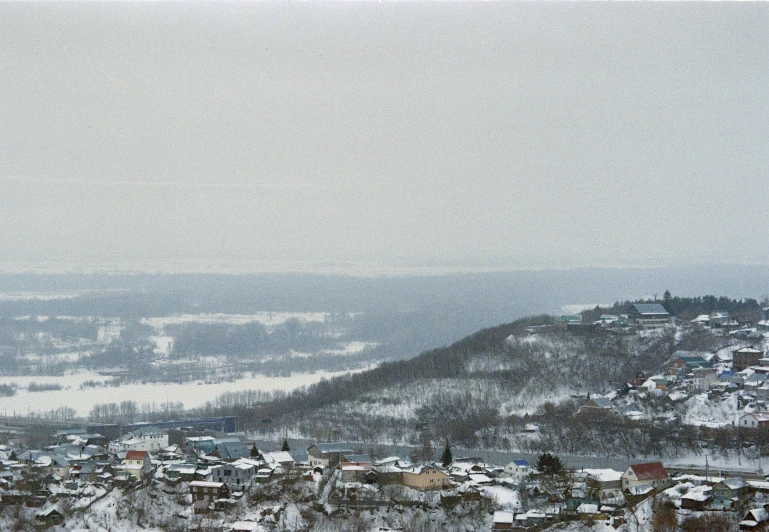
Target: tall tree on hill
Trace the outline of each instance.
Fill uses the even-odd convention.
[[[453,460],[452,452],[450,446],[448,439],[447,438],[445,448],[441,457],[441,460],[443,467],[448,467]]]
[[[282,445],[281,450],[281,451],[288,452],[290,452],[290,447],[288,442],[286,438],[285,437]]]

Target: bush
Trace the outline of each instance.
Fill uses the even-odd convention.
[[[62,386],[57,383],[42,383],[30,382],[27,388],[28,392],[33,392],[52,391],[61,390]]]
[[[708,514],[695,517],[690,517],[684,520],[681,525],[681,532],[698,532],[706,530],[710,532],[730,532],[733,528],[732,524],[728,518],[723,515],[715,514]]]

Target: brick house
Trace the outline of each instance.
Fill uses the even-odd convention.
[[[759,359],[765,355],[762,350],[751,347],[743,347],[732,352],[733,362],[733,369],[736,371],[741,371],[749,367],[759,365]]]
[[[229,490],[227,486],[224,482],[204,481],[191,481],[189,486],[193,501],[203,501],[211,503],[219,499],[226,498],[229,496]]]

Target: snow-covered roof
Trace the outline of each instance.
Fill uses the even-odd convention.
[[[738,353],[757,354],[763,354],[764,352],[760,349],[755,348],[751,347],[743,347],[732,352],[734,353]]]
[[[699,502],[703,502],[710,498],[712,491],[712,487],[708,486],[695,486],[690,489],[687,493],[681,496],[681,499],[685,499]]]
[[[351,453],[354,451],[347,444],[330,442],[325,443],[316,443],[310,446],[310,448],[314,446],[323,454],[334,453]]]
[[[191,487],[203,487],[220,488],[224,486],[224,483],[220,482],[206,481],[193,481],[188,485]]]
[[[623,473],[612,469],[584,469],[584,472],[589,476],[601,482],[606,482],[619,481]]]
[[[237,521],[231,525],[232,532],[256,532],[260,529],[260,525],[258,523],[250,521]]]
[[[493,522],[496,523],[512,524],[514,520],[514,516],[513,512],[505,511],[494,511]]]
[[[745,521],[754,521],[756,524],[765,521],[769,518],[769,513],[763,508],[756,508],[748,511],[745,515]]]
[[[281,451],[276,452],[262,453],[262,457],[266,463],[270,464],[275,463],[279,463],[294,462],[293,458],[289,452]]]
[[[739,489],[744,487],[747,485],[745,481],[742,477],[734,477],[728,478],[722,482],[731,489]]]

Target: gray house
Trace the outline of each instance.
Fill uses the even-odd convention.
[[[663,327],[671,322],[671,316],[660,303],[637,303],[630,306],[628,312],[629,324],[641,328],[652,328]]]
[[[211,468],[211,477],[213,481],[223,483],[227,485],[230,491],[239,491],[249,484],[256,473],[258,468],[258,462],[246,459],[242,459],[231,463],[227,463],[215,466]]]

